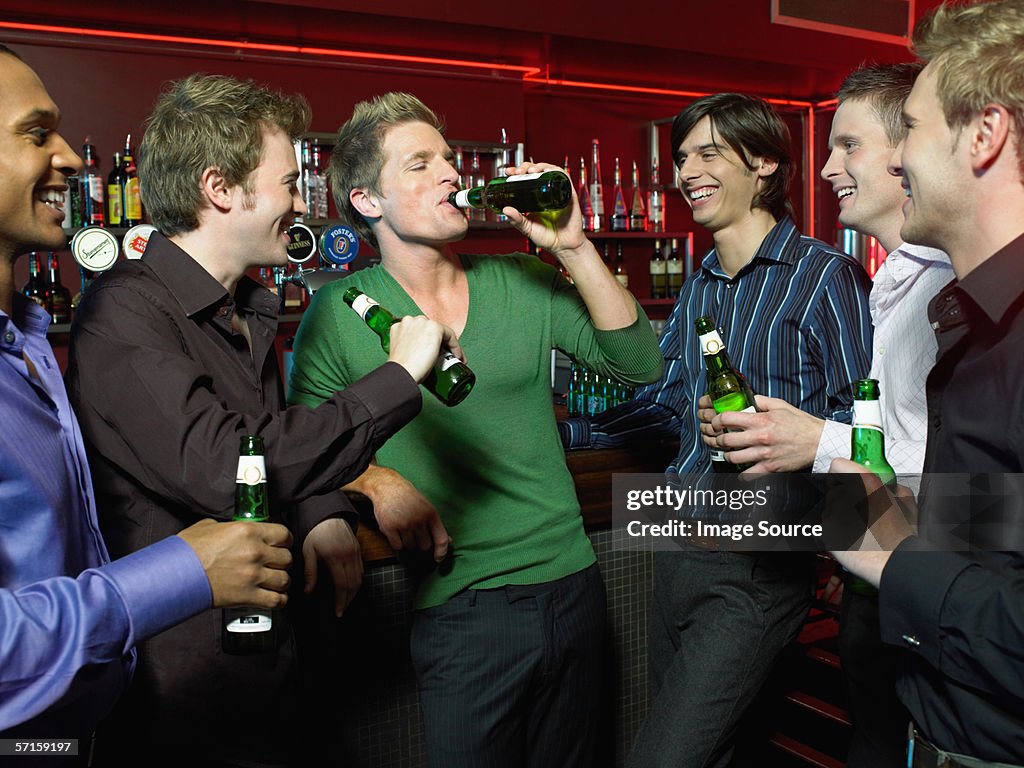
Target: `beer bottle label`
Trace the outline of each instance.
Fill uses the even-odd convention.
[[[868,429],[882,431],[881,418],[881,409],[879,400],[858,400],[854,399],[853,428]]]
[[[361,294],[353,299],[351,306],[365,322],[367,312],[374,306],[379,306],[378,302],[370,298],[364,294]]]
[[[724,349],[724,345],[718,332],[714,330],[708,333],[700,335],[699,340],[703,355],[717,355]]]
[[[461,362],[459,358],[458,358],[448,351],[442,353],[439,363],[441,371],[446,371],[453,366]]]
[[[227,632],[236,633],[254,633],[271,631],[273,622],[271,612],[249,606],[224,609],[225,617],[225,622],[224,626]]]
[[[244,484],[252,486],[266,483],[266,473],[264,456],[260,455],[243,455],[239,456],[236,477],[236,483]]]

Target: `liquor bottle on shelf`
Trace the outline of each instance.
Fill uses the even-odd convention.
[[[90,137],[86,137],[82,150],[84,165],[83,175],[81,180],[82,190],[83,213],[82,220],[85,225],[103,226],[105,221],[105,206],[104,181],[99,171],[95,147],[91,142]]]
[[[632,201],[629,222],[629,230],[639,232],[646,231],[648,227],[648,219],[643,199],[643,196],[639,181],[639,174],[636,162],[634,161],[632,167]]]
[[[122,160],[124,177],[123,218],[123,225],[128,228],[143,223],[143,213],[137,172],[131,142],[131,133],[126,136],[126,142]]]
[[[609,248],[609,242],[604,242],[602,248],[602,262],[606,265],[610,265]]]
[[[540,173],[517,175],[493,179],[485,185],[450,193],[448,202],[460,208],[488,209],[499,213],[508,205],[523,213],[532,212],[560,210],[568,206],[571,200],[572,182],[562,171],[545,171]]]
[[[712,318],[708,316],[701,316],[694,321],[706,367],[707,393],[717,414],[729,411],[756,411],[754,395],[745,378],[731,363],[724,344]],[[710,451],[713,470],[718,473],[738,473],[749,467],[749,464],[734,464],[726,460],[724,451],[713,449]]]
[[[59,259],[56,253],[51,252],[48,256],[48,263],[49,281],[44,293],[47,309],[50,314],[54,324],[65,324],[71,321],[71,296],[69,291],[62,283],[60,274]]]
[[[65,228],[77,228],[83,225],[82,213],[81,186],[81,178],[76,174],[67,177],[66,182],[68,186],[65,198],[64,217],[62,225]]]
[[[464,154],[461,146],[457,146],[453,148],[454,166],[458,175],[457,184],[460,189],[466,188],[472,186],[466,177]]]
[[[663,257],[662,248],[662,243],[660,239],[656,239],[654,243],[654,248],[649,261],[650,289],[650,297],[653,299],[659,299],[666,298],[667,293],[666,274],[666,263]]]
[[[470,175],[467,186],[471,188],[484,186],[487,183],[481,169],[478,150],[474,149],[471,156]],[[486,209],[477,209],[475,208],[470,211],[469,219],[472,221],[487,221],[487,213]]]
[[[45,308],[47,307],[46,296],[46,283],[40,267],[40,262],[38,253],[34,252],[29,252],[29,277],[22,289],[23,295]]]
[[[594,227],[593,231],[602,231],[606,224],[600,164],[600,146],[599,141],[596,137],[592,142],[590,181],[590,197],[593,210]]]
[[[423,380],[422,385],[443,403],[447,406],[454,406],[461,402],[471,391],[475,383],[475,374],[467,365],[445,349],[439,357],[431,373]],[[343,299],[379,337],[381,345],[385,352],[389,351],[390,328],[397,320],[395,316],[357,288],[349,287],[343,295]]]
[[[512,152],[507,147],[508,143],[507,132],[505,128],[501,128],[500,133],[500,143],[502,147],[496,157],[495,166],[495,177],[503,177],[507,176],[507,169],[514,165],[512,157]]]
[[[240,438],[239,458],[236,471],[234,520],[258,523],[268,522],[270,518],[263,439],[254,435],[247,435]],[[223,610],[223,617],[221,641],[223,653],[238,655],[273,651],[277,644],[279,611],[249,606],[241,606]]]
[[[317,139],[303,139],[301,143],[303,195],[306,208],[306,218],[316,220],[326,219],[326,214],[321,208],[321,188],[324,184],[324,180],[321,175],[319,165],[319,143]]]
[[[661,188],[658,157],[655,157],[652,162],[651,173],[651,184],[648,197],[648,213],[650,229],[654,232],[664,232],[666,227],[664,205],[664,194]]]
[[[671,238],[669,255],[666,262],[667,294],[667,298],[678,298],[683,281],[684,266],[680,256],[678,244],[678,238]]]
[[[613,231],[628,231],[629,227],[629,213],[627,209],[622,184],[620,165],[619,159],[617,156],[615,159],[613,180],[614,179],[612,212],[610,219],[610,229]]]
[[[566,175],[571,177],[571,172],[570,159],[568,154],[564,155],[563,170]]]
[[[580,169],[578,191],[578,199],[583,220],[583,231],[592,232],[598,231],[599,223],[597,215],[593,207],[586,173],[585,160],[580,157]]]
[[[107,218],[109,227],[120,227],[124,225],[124,190],[125,180],[123,168],[122,153],[115,152],[113,158],[113,167],[108,175],[107,182]]]
[[[328,219],[330,216],[329,205],[329,191],[327,179],[323,168],[322,149],[319,138],[314,138],[312,144],[312,160],[317,178],[317,182],[315,199],[317,215],[316,218],[321,219]]]
[[[623,287],[628,289],[629,285],[629,277],[623,261],[622,243],[618,243],[614,269],[613,273],[615,278]]]

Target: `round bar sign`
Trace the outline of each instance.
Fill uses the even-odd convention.
[[[337,266],[344,266],[356,258],[359,248],[359,239],[352,228],[340,224],[325,228],[320,235],[320,249],[324,259]]]
[[[156,231],[156,227],[150,224],[139,224],[129,229],[125,234],[122,243],[125,254],[128,259],[139,259],[142,257],[152,233]]]
[[[295,223],[288,229],[289,241],[287,248],[287,256],[289,261],[296,264],[303,264],[315,255],[317,251],[314,234],[309,227],[301,223]]]
[[[76,233],[72,239],[70,246],[73,257],[82,268],[96,273],[105,271],[113,267],[119,253],[119,248],[116,237],[107,230],[100,227],[87,227]]]

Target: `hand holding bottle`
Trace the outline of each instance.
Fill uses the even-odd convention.
[[[463,359],[463,353],[456,335],[452,329],[425,316],[424,315],[403,317],[390,326],[389,360],[403,366],[418,383],[422,382],[433,369],[438,360],[439,354],[446,350],[456,357]]]
[[[286,527],[272,523],[252,524],[248,522],[217,522],[206,518],[177,534],[193,548],[209,579],[214,607],[253,606],[271,609],[285,606],[290,579],[287,570],[292,563],[292,556],[289,548],[293,538]]]
[[[588,244],[583,228],[583,220],[577,197],[570,182],[571,199],[570,204],[562,210],[526,215],[511,207],[504,208],[502,212],[510,221],[517,230],[538,246],[559,258],[559,253],[565,251],[574,251]],[[507,166],[507,177],[523,174],[534,174],[546,171],[563,171],[560,167],[552,164],[527,162],[518,166]]]

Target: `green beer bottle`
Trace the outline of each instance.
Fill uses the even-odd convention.
[[[235,507],[233,521],[269,522],[269,504],[266,486],[266,475],[262,437],[248,435],[241,438],[236,476]],[[243,606],[223,609],[222,648],[224,653],[240,655],[272,651],[276,647],[278,627],[278,612],[256,607]]]
[[[485,185],[457,191],[449,194],[449,202],[458,208],[490,209],[499,213],[508,205],[523,213],[560,210],[570,205],[572,193],[572,182],[564,172],[559,170],[532,174],[524,174],[495,178]]]
[[[421,384],[447,406],[454,406],[461,402],[471,391],[475,383],[475,374],[467,365],[445,349],[440,355],[432,370]],[[390,328],[397,320],[395,316],[357,288],[349,286],[342,298],[380,338],[382,347],[385,352],[389,351]]]
[[[896,473],[885,457],[884,442],[884,434],[881,423],[881,409],[879,399],[879,381],[865,378],[854,382],[854,406],[851,439],[851,460],[871,470],[890,489],[895,490],[897,479]],[[852,574],[847,575],[846,588],[864,596],[877,597],[879,591],[866,581]]]
[[[695,319],[695,326],[698,333],[706,367],[707,392],[717,413],[732,411],[756,411],[754,395],[745,378],[730,362],[726,349],[711,317],[703,316]],[[734,464],[726,460],[724,450],[711,449],[711,455],[713,471],[721,473],[738,473],[752,465],[749,464]]]

